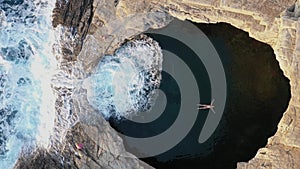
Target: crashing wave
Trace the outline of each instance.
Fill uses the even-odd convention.
[[[53,33],[51,23],[52,10],[55,2],[49,2],[29,0],[28,1],[20,0],[8,1],[0,0],[0,160],[1,168],[12,168],[18,157],[21,150],[35,144],[46,144],[52,128],[54,115],[52,114],[53,110],[51,108],[54,102],[50,84],[51,78],[51,73],[56,64],[51,55],[51,47],[53,40]]]
[[[115,55],[107,55],[103,57],[97,66],[94,73],[84,81],[84,86],[87,90],[87,97],[89,102],[93,107],[101,112],[105,118],[115,117],[119,119],[122,117],[129,117],[139,112],[143,112],[149,110],[152,104],[152,100],[155,96],[153,91],[158,88],[161,80],[162,60],[162,52],[157,42],[150,38],[145,36],[138,37],[140,38],[129,41],[120,47],[115,53]]]
[[[21,151],[30,150],[32,146],[41,145],[46,148],[50,146],[59,149],[60,143],[64,138],[65,133],[77,120],[77,116],[73,114],[72,105],[73,89],[81,86],[81,81],[76,78],[69,69],[73,71],[73,63],[65,63],[55,56],[62,54],[59,50],[60,44],[56,38],[65,28],[53,30],[51,23],[53,10],[55,1],[33,0],[26,1],[22,0],[8,1],[0,0],[0,160],[1,168],[13,168],[16,161]],[[94,74],[84,80],[84,87],[87,88],[88,100],[91,105],[97,109],[107,118],[113,116],[118,118],[127,117],[141,111],[146,111],[150,109],[154,95],[154,90],[158,88],[161,80],[162,60],[162,53],[158,43],[145,35],[126,43],[116,51],[116,55],[108,55],[102,58],[95,70]],[[53,45],[58,47],[52,50]],[[62,43],[66,43],[64,38]]]

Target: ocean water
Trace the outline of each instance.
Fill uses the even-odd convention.
[[[77,121],[77,117],[72,114],[72,95],[74,88],[80,88],[82,79],[78,79],[76,75],[70,74],[69,70],[79,69],[70,65],[65,65],[62,58],[60,46],[73,40],[66,32],[69,28],[61,26],[53,29],[51,21],[55,1],[39,1],[31,0],[27,1],[21,0],[10,1],[0,0],[0,168],[12,168],[21,152],[30,153],[37,147],[49,148],[59,155],[61,143],[68,129]],[[138,39],[127,42],[112,55],[104,56],[95,69],[94,73],[83,81],[83,87],[87,89],[89,103],[107,119],[112,118],[118,119],[149,110],[155,97],[154,90],[159,88],[161,78],[162,60],[162,53],[158,43],[148,37],[142,36]]]
[[[51,20],[52,11],[55,2],[26,0],[12,0],[10,1],[0,0],[0,162],[1,168],[12,168],[21,150],[28,152],[32,146],[39,145],[47,147],[49,138],[53,124],[53,120],[54,96],[50,87],[51,75],[55,69],[56,63],[52,54],[52,45],[54,41]]]
[[[59,53],[59,49],[52,49],[53,44],[60,45],[57,41],[57,34],[61,34],[68,29],[63,27],[53,30],[51,23],[53,10],[55,1],[13,0],[9,1],[0,0],[0,168],[12,169],[21,151],[30,153],[36,145],[44,147],[54,146],[62,140],[67,130],[77,118],[68,117],[72,111],[72,95],[73,89],[81,87],[76,78],[62,70],[58,70],[61,65],[55,60],[54,52]],[[252,68],[243,67],[242,72],[238,65],[253,63],[257,64],[254,55],[264,56],[264,52],[258,54],[256,48],[264,49],[260,44],[256,47],[256,43],[242,40],[230,36],[222,40],[224,35],[215,36],[216,31],[212,35],[216,46],[220,45],[221,58],[226,70],[230,94],[228,103],[224,118],[226,123],[223,135],[216,131],[217,137],[223,136],[220,142],[213,141],[199,146],[197,138],[208,112],[200,113],[197,123],[190,134],[177,146],[165,154],[144,160],[159,168],[179,168],[194,164],[208,168],[224,168],[226,163],[228,168],[235,168],[236,161],[246,161],[254,155],[259,147],[264,146],[268,137],[273,134],[289,99],[289,87],[286,79],[283,79],[279,68],[275,70],[264,70],[266,63],[278,66],[278,63],[269,63],[271,57],[267,57],[261,63],[253,77],[255,83],[248,82],[248,72],[253,73]],[[141,134],[145,136],[159,133],[168,127],[176,118],[176,113],[171,112],[179,107],[180,92],[173,78],[162,71],[162,50],[156,41],[163,45],[171,45],[174,49],[189,55],[183,48],[173,44],[168,39],[154,40],[148,37],[143,36],[138,39],[132,40],[125,43],[116,51],[115,55],[107,55],[102,58],[92,74],[83,81],[83,88],[87,89],[87,98],[90,104],[107,119],[114,119],[116,129],[126,134],[131,135]],[[140,130],[149,127],[128,123],[130,117],[148,111],[151,107],[156,96],[154,90],[159,89],[165,89],[169,99],[167,107],[171,113],[163,115],[155,122],[163,122],[160,124],[156,123],[144,133]],[[236,50],[225,50],[223,46],[240,46],[240,41],[249,46],[255,46],[249,51],[238,51],[244,48],[239,47],[237,51],[242,53],[235,54]],[[206,90],[205,86],[208,80],[200,80],[205,78],[199,78],[199,84]],[[59,96],[63,104],[60,108],[54,103]],[[202,97],[210,97],[209,90],[202,92]],[[253,53],[253,56],[238,59],[246,53]],[[189,63],[201,71],[198,62]],[[279,99],[274,93],[283,93],[284,97]],[[54,125],[55,117],[61,124]],[[54,92],[53,86],[62,90]],[[257,82],[256,77],[261,77],[261,83]],[[238,64],[231,64],[232,60],[240,62]],[[61,43],[64,43],[64,37],[60,37]],[[255,103],[248,107],[250,101]],[[168,163],[158,162],[162,159]],[[263,84],[279,84],[269,86]],[[265,49],[268,52],[273,54],[271,50]],[[213,30],[207,28],[207,33]],[[269,71],[271,74],[261,74]],[[232,36],[238,34],[233,31]],[[128,120],[119,120],[127,117]],[[244,85],[239,85],[242,80]],[[57,132],[53,133],[55,127]],[[254,110],[252,105],[256,105]],[[241,131],[245,134],[240,135]],[[261,128],[270,130],[266,131]]]

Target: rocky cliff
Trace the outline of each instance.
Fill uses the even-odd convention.
[[[238,168],[254,169],[259,168],[276,168],[280,169],[287,168],[296,169],[300,168],[300,126],[300,86],[299,82],[300,72],[300,59],[299,24],[298,20],[299,12],[299,3],[294,0],[246,0],[242,1],[234,0],[154,0],[135,0],[87,0],[79,2],[72,0],[67,1],[57,1],[57,7],[54,11],[53,26],[63,25],[66,29],[65,33],[74,37],[73,43],[67,43],[62,51],[66,62],[80,62],[82,67],[87,74],[91,71],[101,56],[106,53],[111,53],[125,40],[150,28],[159,28],[168,24],[174,17],[182,20],[186,19],[196,22],[211,23],[224,22],[229,23],[236,27],[248,32],[251,37],[268,44],[273,48],[281,68],[286,76],[290,79],[291,91],[291,98],[289,106],[279,124],[276,134],[268,140],[266,147],[260,149],[252,160],[246,163],[238,163]],[[79,104],[86,104],[86,98],[81,98],[80,102],[74,97],[74,109],[81,120],[67,133],[61,155],[68,159],[62,162],[57,159],[57,155],[39,150],[35,155],[19,159],[16,168],[33,168],[37,166],[63,168],[152,168],[125,151],[122,140],[103,118],[96,116],[92,119],[80,118],[81,117],[93,117],[94,112],[90,106],[83,110]],[[75,146],[78,141],[85,144],[84,150],[77,150]]]

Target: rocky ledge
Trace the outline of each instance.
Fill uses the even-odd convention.
[[[300,86],[299,82],[300,74],[300,47],[299,37],[300,23],[298,19],[300,11],[298,2],[294,0],[246,0],[242,1],[232,0],[154,0],[150,1],[130,0],[85,0],[80,3],[73,0],[65,1],[57,1],[57,7],[54,11],[54,26],[61,25],[68,27],[71,34],[76,38],[78,43],[66,45],[63,54],[67,57],[66,62],[73,61],[82,62],[83,69],[89,74],[101,56],[106,53],[111,53],[125,40],[150,28],[159,28],[168,24],[174,17],[182,20],[187,19],[195,22],[208,23],[226,22],[249,33],[251,37],[268,44],[273,48],[281,68],[290,81],[291,89],[291,99],[288,107],[278,126],[276,134],[268,140],[267,145],[259,150],[254,158],[247,162],[237,163],[238,168],[254,169],[261,168],[296,169],[300,168],[300,95]],[[92,119],[83,118],[66,134],[64,147],[61,151],[61,155],[66,159],[64,163],[58,160],[57,155],[39,149],[36,154],[28,157],[21,157],[17,164],[16,168],[57,168],[152,168],[146,164],[140,161],[136,157],[125,151],[122,140],[103,118],[96,116]],[[95,111],[88,107],[83,110],[80,105],[85,103],[83,97],[79,103],[74,97],[74,109],[79,117],[92,117]],[[84,149],[79,151],[74,145],[78,142],[84,143]],[[77,50],[69,50],[70,46]]]

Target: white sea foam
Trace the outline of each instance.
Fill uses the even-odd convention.
[[[119,118],[124,117],[128,117],[138,112],[147,111],[151,107],[154,90],[158,88],[161,80],[162,60],[162,55],[161,50],[157,43],[150,38],[143,37],[142,39],[139,39],[128,42],[116,51],[115,55],[107,55],[103,57],[96,68],[96,71],[83,82],[83,87],[87,89],[87,97],[90,104],[101,112],[105,118],[114,117]]]
[[[50,85],[52,76],[56,71],[56,61],[52,53],[52,45],[54,41],[54,32],[51,25],[52,13],[55,1],[32,1],[34,0],[25,1],[21,0],[17,1],[6,1],[0,0],[0,78],[1,82],[0,91],[0,168],[12,168],[23,146],[29,146],[35,144],[47,147],[49,146],[49,140],[53,127],[55,114],[54,107],[55,98]]]
[[[50,146],[57,147],[64,137],[68,129],[76,122],[77,118],[72,112],[72,93],[74,88],[80,87],[84,72],[80,69],[73,68],[71,64],[66,66],[66,70],[57,70],[64,67],[63,58],[59,56],[53,56],[53,53],[61,55],[60,43],[73,42],[72,36],[68,36],[65,32],[65,28],[60,26],[54,31],[51,24],[54,5],[55,1],[37,0],[25,0],[8,1],[0,0],[0,168],[12,168],[18,157],[21,150],[32,145],[42,146],[46,148]],[[83,84],[87,90],[89,103],[103,114],[107,118],[113,116],[118,118],[129,116],[139,111],[147,111],[151,105],[153,90],[159,87],[162,67],[162,54],[158,43],[146,37],[125,43],[113,56],[105,56],[98,65],[94,74],[85,80]],[[59,95],[62,106],[58,107],[54,103]],[[73,74],[68,74],[68,69],[72,70]],[[72,48],[72,44],[66,43],[69,47]],[[57,88],[54,94],[53,86]],[[58,129],[53,134],[53,128]],[[58,122],[54,124],[55,117]]]

